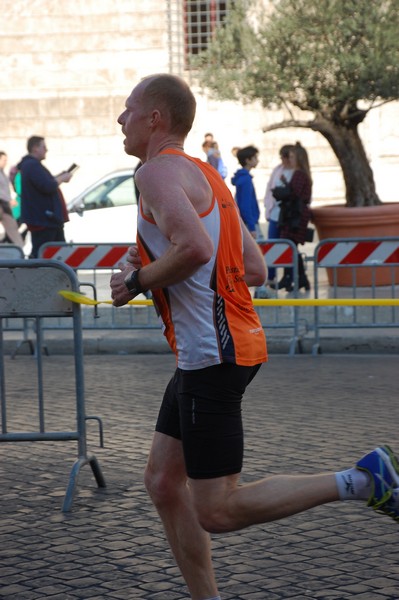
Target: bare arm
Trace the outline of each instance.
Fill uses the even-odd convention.
[[[155,289],[169,286],[184,280],[193,274],[201,265],[205,264],[211,259],[213,251],[213,244],[203,225],[189,195],[192,189],[197,189],[194,181],[192,186],[188,185],[185,174],[181,175],[178,168],[174,171],[171,167],[170,162],[160,159],[155,159],[142,166],[136,175],[137,184],[140,190],[145,211],[151,215],[160,230],[170,243],[169,247],[163,255],[153,262],[141,269],[139,278],[141,286],[146,289]],[[115,305],[120,306],[126,303],[131,297],[127,292],[124,280],[128,272],[132,270],[130,265],[125,265],[120,272],[111,277],[111,286]]]
[[[259,286],[263,285],[266,279],[267,273],[266,263],[259,247],[243,223],[242,224],[243,237],[244,257],[245,277],[245,281],[249,287],[254,286]]]

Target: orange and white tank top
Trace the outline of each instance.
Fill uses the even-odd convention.
[[[213,201],[207,212],[199,215],[213,243],[213,255],[210,261],[198,269],[192,276],[177,284],[153,291],[153,300],[163,322],[164,334],[177,358],[177,366],[184,370],[194,370],[226,362],[246,366],[251,366],[267,361],[267,355],[265,335],[258,316],[254,309],[249,291],[244,279],[244,267],[242,253],[243,244],[241,226],[236,204],[230,192],[220,176],[212,166],[177,150],[167,149],[160,154],[178,154],[195,163],[205,175],[213,191]],[[158,228],[155,222],[143,214],[140,200],[137,241],[143,266],[155,260],[165,253],[170,244]]]

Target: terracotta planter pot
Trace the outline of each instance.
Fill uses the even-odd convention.
[[[399,237],[399,203],[389,203],[376,206],[349,208],[342,205],[312,208],[313,220],[320,240],[331,238],[352,238],[356,237],[369,238],[377,238],[393,236]],[[376,285],[392,285],[392,269],[383,267],[375,268]],[[372,285],[371,268],[356,268],[356,285],[367,287]],[[337,286],[352,286],[352,269],[337,269]],[[329,284],[333,285],[333,269],[327,269]],[[399,268],[395,268],[395,284],[399,284]]]

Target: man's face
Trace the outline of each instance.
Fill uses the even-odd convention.
[[[46,156],[47,150],[47,148],[44,140],[41,140],[32,150],[32,155],[40,161],[44,160]]]
[[[254,156],[247,160],[247,166],[251,169],[256,167],[259,161],[258,156],[258,154],[255,154]]]
[[[127,99],[125,105],[125,109],[118,118],[118,122],[122,127],[122,132],[125,136],[124,143],[124,148],[126,153],[137,157],[144,161],[146,156],[147,143],[149,138],[149,119],[150,115],[149,111],[144,109],[144,104],[142,100],[144,87],[146,82],[142,82],[133,89],[131,94]]]

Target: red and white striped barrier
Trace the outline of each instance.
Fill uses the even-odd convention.
[[[399,241],[349,241],[327,242],[319,247],[317,254],[317,262],[320,267],[335,267],[339,265],[361,265],[368,266],[387,265],[399,263]]]
[[[283,266],[292,265],[294,260],[294,251],[296,250],[293,244],[286,242],[281,241],[277,242],[263,242],[259,243],[260,250],[264,256],[267,266]]]
[[[103,244],[47,244],[40,249],[39,258],[48,259],[55,259],[61,261],[66,264],[75,269],[112,269],[117,268],[120,262],[126,262],[128,250],[131,244]]]
[[[40,249],[39,258],[60,260],[74,269],[110,269],[117,268],[119,263],[126,261],[128,249],[131,244],[62,244],[50,243],[45,245]],[[289,242],[277,241],[279,242],[270,242],[260,243],[259,246],[269,266],[293,265],[295,246]]]

